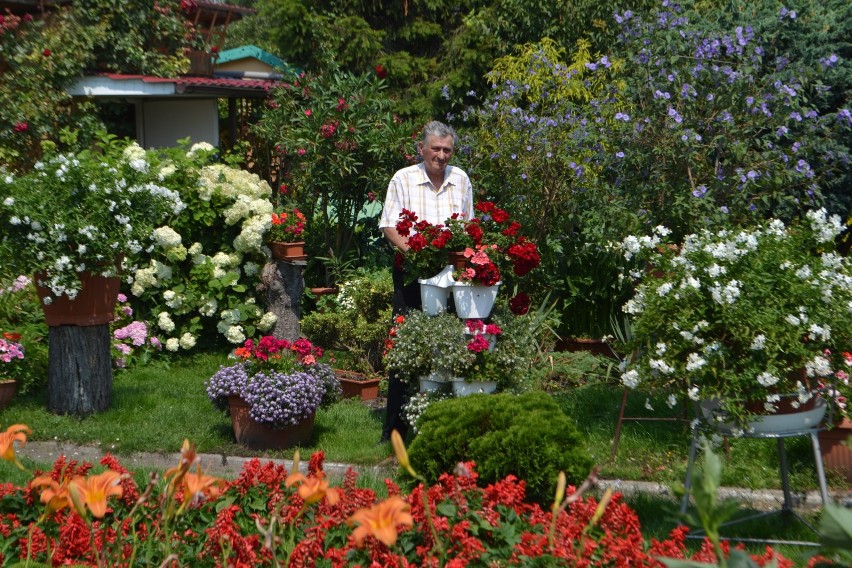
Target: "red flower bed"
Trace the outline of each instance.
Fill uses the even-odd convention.
[[[553,506],[555,513],[525,501],[525,483],[511,476],[493,485],[479,488],[473,463],[460,464],[454,474],[444,474],[434,486],[417,485],[407,496],[394,483],[386,481],[390,497],[380,501],[372,490],[356,487],[356,473],[348,471],[341,488],[331,488],[322,470],[323,452],[312,455],[306,475],[269,462],[249,461],[235,481],[226,482],[203,474],[193,447],[186,442],[178,465],[140,489],[115,458],[109,455],[100,462],[110,475],[90,473],[91,466],[60,458],[40,482],[21,487],[0,484],[0,564],[26,558],[56,566],[66,564],[122,566],[148,565],[237,566],[449,566],[513,566],[542,565],[660,567],[659,556],[684,558],[687,528],[676,528],[665,541],[644,540],[636,513],[615,494],[599,500],[567,494],[570,505]],[[76,489],[95,479],[113,479],[107,495],[83,495]],[[793,564],[767,548],[764,554],[751,557],[762,567],[777,557],[779,567],[789,567]],[[716,560],[707,543],[692,559],[708,562]],[[108,508],[101,514],[99,506],[105,502]]]

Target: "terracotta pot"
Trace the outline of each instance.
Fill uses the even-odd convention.
[[[7,379],[5,380],[0,380],[0,410],[6,408],[10,403],[14,396],[16,389],[17,381],[13,379]]]
[[[327,295],[336,294],[338,290],[336,287],[313,287],[315,288],[310,288],[310,292],[316,296],[320,296]]]
[[[847,483],[852,484],[852,448],[843,444],[852,437],[852,420],[844,419],[841,423],[836,425],[830,430],[826,430],[822,431],[818,434],[824,467],[828,470],[834,470],[844,475]]]
[[[315,413],[295,425],[282,428],[272,428],[256,421],[250,416],[250,407],[240,396],[228,396],[228,403],[236,442],[251,449],[263,450],[268,449],[287,449],[299,445],[307,444],[312,436],[315,417]]]
[[[342,370],[334,370],[340,382],[344,398],[359,398],[362,400],[375,400],[378,396],[378,387],[381,379],[377,378],[371,379],[366,375],[354,371]]]
[[[85,326],[101,325],[110,323],[115,317],[114,313],[121,282],[119,277],[106,277],[92,274],[88,271],[79,273],[82,288],[74,300],[69,299],[66,295],[53,297],[50,290],[39,285],[38,281],[44,279],[44,273],[36,273],[34,280],[46,322],[50,326],[70,325]],[[49,296],[53,299],[50,304],[45,304],[44,299]]]
[[[554,347],[555,351],[575,352],[586,351],[595,355],[608,357],[618,359],[618,357],[613,351],[609,345],[601,339],[585,338],[560,338],[556,343]]]
[[[273,242],[269,244],[273,259],[278,260],[294,261],[299,260],[305,260],[307,256],[304,251],[304,241],[299,241],[297,242]]]

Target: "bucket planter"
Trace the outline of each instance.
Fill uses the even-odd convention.
[[[309,417],[302,420],[295,425],[278,428],[272,428],[253,419],[250,414],[251,407],[241,397],[232,395],[228,397],[228,404],[235,438],[238,444],[257,450],[279,450],[307,444],[311,439],[314,427],[315,413],[311,413]]]
[[[498,384],[494,381],[467,381],[463,379],[454,379],[452,382],[453,394],[458,397],[462,397],[481,393],[488,394],[495,393]]]
[[[484,319],[490,316],[501,283],[499,282],[491,286],[483,286],[457,282],[452,287],[454,300],[456,315],[463,319]]]
[[[5,409],[11,402],[17,389],[17,381],[13,379],[7,379],[3,380],[0,380],[0,410]]]
[[[269,243],[272,257],[275,260],[289,261],[289,262],[305,260],[307,259],[304,249],[305,241],[297,241],[295,242],[273,242]]]
[[[449,288],[444,287],[432,284],[425,283],[420,281],[420,289],[422,310],[429,315],[437,315],[446,312],[450,292]]]
[[[339,380],[344,398],[358,398],[364,401],[374,400],[378,398],[378,391],[381,378],[371,378],[364,374],[359,372],[344,370],[334,370]]]
[[[843,475],[848,483],[852,485],[852,448],[845,444],[852,438],[852,420],[844,419],[829,430],[822,431],[818,434],[823,463],[826,469],[837,472]]]

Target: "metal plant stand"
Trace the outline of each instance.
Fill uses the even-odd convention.
[[[789,479],[789,471],[785,447],[785,438],[809,436],[811,440],[822,505],[827,505],[830,501],[818,437],[818,433],[824,429],[825,422],[820,418],[815,424],[792,429],[769,432],[745,432],[740,436],[744,438],[777,438],[780,477],[782,485],[784,501],[779,510],[763,512],[722,524],[721,526],[729,526],[779,514],[795,518],[819,536],[819,531],[794,511]],[[696,456],[700,432],[696,425],[693,430],[684,485],[685,491],[680,507],[681,515],[685,513],[688,506],[692,481],[692,470]],[[751,543],[784,544],[807,546],[819,546],[817,542],[724,537],[728,540]],[[732,434],[732,430],[721,426],[707,424],[710,428],[723,435],[727,436]],[[689,536],[695,538],[703,538],[703,531],[697,531]],[[702,412],[698,410],[697,415],[702,417]],[[702,421],[707,423],[706,416]],[[820,399],[824,405],[825,400]]]

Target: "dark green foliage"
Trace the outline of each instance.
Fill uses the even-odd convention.
[[[420,432],[409,448],[411,462],[415,470],[429,480],[436,480],[441,473],[452,471],[459,461],[474,460],[482,483],[493,483],[511,474],[527,481],[527,497],[541,503],[552,501],[558,472],[564,470],[569,484],[579,484],[587,475],[593,464],[574,422],[562,412],[550,396],[541,392],[531,392],[518,396],[508,394],[492,395],[476,395],[436,402],[428,407],[418,425]]]

